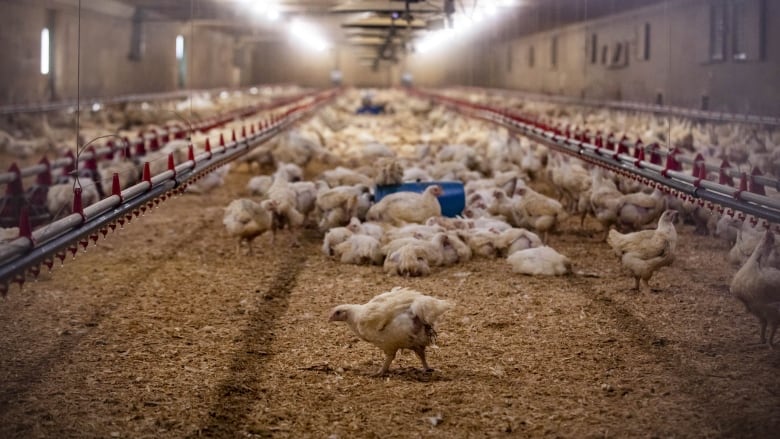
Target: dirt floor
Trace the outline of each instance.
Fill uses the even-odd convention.
[[[290,235],[281,235],[272,247],[268,235],[258,239],[254,256],[240,255],[222,227],[222,207],[241,194],[249,174],[232,171],[227,185],[206,196],[178,196],[92,247],[20,291],[15,286],[0,306],[0,437],[152,437],[289,437],[293,438],[406,437],[776,437],[780,428],[780,351],[758,345],[758,323],[727,291],[734,269],[725,263],[726,244],[692,234],[692,227],[681,227],[678,263],[659,272],[653,281],[656,291],[632,292],[633,280],[622,274],[608,246],[598,240],[594,220],[582,230],[573,217],[550,244],[575,262],[576,271],[597,275],[548,278],[514,275],[504,260],[477,259],[465,264],[435,270],[430,277],[409,279],[385,275],[380,267],[341,265],[319,253],[320,239],[314,232],[303,232],[296,248]],[[435,372],[425,374],[411,352],[398,357],[388,377],[370,377],[382,362],[380,350],[354,337],[345,325],[327,322],[328,309],[340,303],[362,303],[398,284],[458,303],[440,322],[438,348],[430,350],[429,361]]]

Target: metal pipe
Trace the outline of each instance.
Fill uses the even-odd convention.
[[[736,198],[737,190],[732,187],[702,180],[696,185],[693,176],[676,171],[668,170],[646,161],[639,161],[633,157],[608,151],[603,156],[594,144],[583,147],[585,143],[564,137],[520,121],[509,119],[498,112],[486,110],[474,111],[470,108],[463,108],[465,104],[456,105],[449,102],[449,106],[467,115],[496,123],[555,149],[575,156],[587,158],[589,162],[611,169],[617,168],[624,172],[630,173],[702,200],[708,201],[764,219],[774,223],[780,223],[780,202],[768,197],[743,191]],[[442,98],[435,94],[427,92],[418,92],[440,102]]]
[[[472,87],[462,87],[505,97],[508,95],[514,97],[520,97],[525,99],[573,105],[588,106],[628,111],[634,111],[691,118],[719,122],[744,123],[774,126],[780,126],[780,118],[768,116],[735,114],[731,113],[719,112],[643,103],[608,100],[585,99],[563,96],[547,95],[510,90]]]
[[[296,101],[303,101],[310,97],[312,93],[308,93],[278,99],[268,104],[255,105],[233,111],[217,116],[215,123],[209,125],[208,131],[228,123],[239,117],[247,117],[258,112],[271,109],[275,107],[283,107],[291,104]],[[103,146],[93,154],[90,150],[79,154],[79,163],[95,158],[101,158],[124,149],[126,145],[116,141],[113,147]],[[130,147],[134,146],[158,136],[174,136],[181,131],[177,126],[169,129],[159,131],[155,134],[144,132],[138,137],[131,140]],[[46,171],[45,165],[33,165],[21,170],[21,177],[33,176]],[[52,171],[72,164],[72,160],[66,157],[57,159],[49,164]],[[6,184],[15,181],[17,174],[3,171],[0,175],[0,184]],[[202,130],[193,126],[193,130]]]
[[[123,215],[130,214],[135,209],[170,190],[174,185],[174,181],[168,181],[152,190],[143,196],[129,201],[113,209],[102,214],[75,230],[48,241],[33,249],[27,253],[0,266],[0,279],[6,283],[23,274],[28,267],[39,265],[56,253],[74,245],[80,239],[98,231]]]
[[[302,107],[282,118],[276,126],[254,136],[253,140],[243,139],[220,148],[210,156],[205,153],[199,155],[194,162],[189,160],[179,165],[176,173],[167,170],[151,178],[151,182],[143,181],[122,191],[121,195],[124,202],[120,203],[120,197],[112,195],[84,209],[84,216],[78,213],[73,214],[33,231],[33,240],[37,246],[31,249],[32,243],[27,238],[21,237],[0,248],[0,261],[4,261],[0,267],[0,283],[6,284],[25,271],[29,267],[39,264],[56,252],[72,246],[105,226],[175,188],[186,183],[210,167],[227,163],[266,141],[304,117],[304,113],[311,114],[335,96],[335,92],[321,92],[312,104]]]
[[[220,93],[224,91],[234,92],[242,90],[249,93],[252,88],[260,88],[271,85],[260,85],[249,88],[219,88],[156,93],[135,94],[112,97],[93,98],[84,100],[81,106],[83,108],[90,108],[95,104],[114,104],[153,101],[183,99],[189,98],[195,94],[209,94]],[[29,104],[15,104],[0,106],[0,114],[42,112],[60,110],[75,109],[77,103],[77,99],[70,99],[56,102],[37,103]]]

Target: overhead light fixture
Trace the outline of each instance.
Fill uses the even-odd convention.
[[[41,32],[41,47],[40,72],[44,75],[48,75],[50,70],[50,43],[49,28],[43,28]]]
[[[326,39],[322,36],[316,28],[312,25],[299,19],[294,19],[289,26],[289,31],[291,36],[300,43],[310,48],[320,52],[327,50],[330,46]]]

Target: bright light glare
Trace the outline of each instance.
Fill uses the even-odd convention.
[[[498,0],[485,4],[480,2],[481,6],[467,13],[462,12],[454,14],[452,18],[453,22],[452,28],[431,32],[416,43],[417,52],[422,53],[429,52],[454,40],[476,32],[487,23],[494,20],[498,15],[499,7],[513,6],[515,2],[511,0]]]
[[[50,69],[49,60],[50,56],[49,45],[49,32],[48,28],[43,28],[41,32],[41,74],[45,75],[49,74]]]
[[[319,33],[315,27],[310,24],[300,20],[294,20],[290,25],[289,30],[292,37],[301,43],[301,44],[320,52],[327,50],[330,46],[328,42]]]
[[[456,31],[453,29],[443,29],[436,32],[431,33],[417,44],[416,48],[419,53],[427,53],[448,41],[453,39],[456,35]]]
[[[271,21],[276,21],[281,17],[281,13],[280,12],[276,7],[272,6],[271,5],[266,13],[266,15],[267,19]]]
[[[101,110],[103,108],[101,104],[96,102],[95,104],[94,102],[91,108],[92,112],[97,112]]]
[[[248,91],[253,95],[257,95],[259,93],[259,89],[257,87],[253,87]]]
[[[259,16],[265,16],[266,19],[270,21],[278,21],[281,17],[281,12],[277,5],[271,4],[256,3],[252,7],[253,13]]]
[[[178,35],[176,38],[175,48],[177,61],[178,60],[182,60],[184,56],[184,39],[183,35]]]

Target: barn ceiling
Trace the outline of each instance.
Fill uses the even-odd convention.
[[[252,41],[276,39],[296,20],[304,19],[320,32],[330,43],[362,47],[369,46],[376,47],[378,58],[394,60],[397,50],[405,50],[418,42],[433,30],[456,25],[456,21],[475,21],[477,17],[493,13],[492,21],[481,29],[490,38],[503,38],[526,34],[665,1],[685,1],[681,0],[102,0],[120,4],[134,11],[146,20],[169,20],[187,22],[198,26],[215,28]]]

